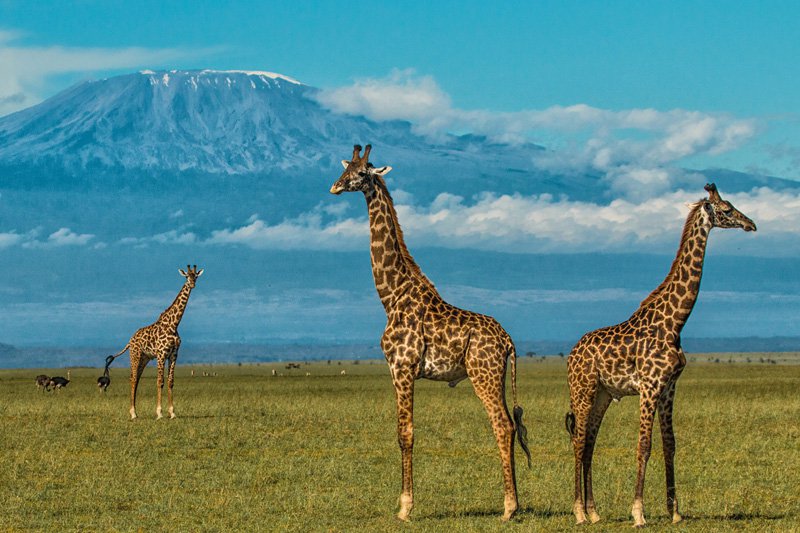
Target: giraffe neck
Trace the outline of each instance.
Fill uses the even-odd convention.
[[[669,330],[679,334],[686,322],[694,306],[698,295],[703,269],[704,258],[711,225],[707,216],[702,209],[702,203],[693,207],[686,221],[677,254],[670,270],[664,281],[643,301],[637,313],[644,313],[662,321]]]
[[[176,330],[183,316],[192,289],[187,281],[181,289],[173,302],[160,316],[157,322],[169,329]]]
[[[438,293],[433,285],[422,272],[407,249],[394,205],[383,178],[377,176],[375,186],[364,192],[368,208],[370,231],[370,251],[373,275],[379,297],[387,312],[402,295],[414,284],[419,284],[429,288],[438,298]]]

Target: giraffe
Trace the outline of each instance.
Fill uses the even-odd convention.
[[[719,195],[714,183],[704,186],[709,196],[692,205],[683,230],[677,254],[665,279],[642,303],[629,319],[617,325],[603,328],[584,334],[568,356],[568,376],[571,410],[566,417],[566,426],[571,435],[575,458],[575,499],[573,511],[578,524],[586,522],[588,516],[592,523],[599,521],[592,492],[592,456],[598,432],[606,410],[612,401],[628,395],[639,395],[640,419],[637,453],[637,476],[632,513],[635,528],[645,526],[643,499],[645,472],[650,453],[654,414],[658,411],[666,473],[666,506],[674,524],[681,520],[676,497],[674,473],[675,441],[672,424],[672,417],[676,383],[686,363],[680,340],[680,333],[692,310],[698,295],[707,241],[711,228],[740,228],[747,232],[756,230],[756,224]],[[581,493],[581,473],[585,492]]]
[[[514,432],[531,465],[526,439],[527,430],[522,422],[523,409],[517,404],[516,387],[516,353],[512,339],[494,318],[454,307],[443,300],[432,283],[422,272],[408,251],[392,200],[384,180],[391,167],[376,168],[368,162],[371,145],[366,146],[364,155],[360,156],[361,146],[355,144],[352,159],[342,161],[345,170],[329,191],[334,194],[361,191],[365,196],[369,215],[371,263],[376,289],[387,316],[387,324],[381,339],[381,347],[389,366],[396,397],[398,443],[401,451],[402,481],[398,518],[406,522],[413,507],[412,453],[414,440],[413,423],[414,381],[422,378],[448,382],[452,388],[461,380],[469,378],[489,417],[501,457],[504,482],[504,520],[509,520],[518,508],[514,456]],[[513,421],[508,411],[505,399],[505,382],[506,362],[510,357],[513,404]]]
[[[164,381],[164,370],[166,361],[169,360],[168,383],[168,411],[170,418],[175,418],[173,399],[174,372],[181,340],[177,330],[186,307],[191,292],[197,280],[203,273],[203,269],[197,270],[196,264],[192,267],[187,265],[186,271],[179,269],[179,274],[187,279],[172,304],[165,310],[153,324],[137,330],[123,349],[119,353],[106,357],[106,374],[110,364],[117,357],[129,350],[131,366],[130,416],[132,420],[137,418],[135,406],[137,387],[142,374],[148,362],[155,358],[157,362],[157,402],[156,415],[157,419],[162,419],[162,392]]]

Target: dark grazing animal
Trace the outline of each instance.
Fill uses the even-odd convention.
[[[52,387],[55,391],[56,390],[66,387],[70,383],[70,379],[59,376],[54,376],[56,377],[51,377],[48,384],[48,388]],[[69,371],[68,374],[69,377]]]
[[[45,390],[47,390],[50,379],[50,377],[46,375],[42,374],[37,376],[36,375],[35,381],[38,389]]]
[[[97,378],[97,384],[99,388],[100,388],[102,392],[105,392],[110,384],[111,381],[109,376],[106,374]]]

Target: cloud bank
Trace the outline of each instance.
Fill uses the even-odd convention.
[[[687,204],[701,199],[703,194],[678,190],[658,197],[637,201],[619,198],[608,204],[574,201],[545,194],[532,196],[483,194],[471,199],[444,192],[428,205],[416,205],[412,195],[401,191],[396,208],[409,247],[437,247],[517,253],[672,253],[676,249],[688,210]],[[177,230],[142,238],[127,238],[116,243],[122,245],[179,244],[197,246],[242,246],[254,249],[296,250],[300,249],[354,251],[368,249],[369,230],[366,216],[348,216],[347,212],[320,206],[309,212],[271,225],[255,214],[240,225],[203,232]],[[759,188],[746,193],[722,195],[758,223],[759,231],[754,234],[744,234],[736,230],[715,230],[713,240],[717,252],[769,256],[783,256],[800,253],[800,192],[777,192],[767,188]]]
[[[487,110],[464,110],[453,106],[450,98],[430,76],[417,76],[413,70],[396,70],[386,77],[356,80],[351,86],[323,89],[316,97],[321,104],[336,112],[364,116],[376,120],[409,120],[417,133],[437,140],[450,133],[468,132],[486,136],[497,142],[510,143],[534,142],[549,148],[534,161],[543,170],[562,172],[580,172],[591,170],[603,173],[614,191],[621,195],[641,198],[669,191],[671,165],[688,158],[700,155],[716,156],[739,148],[754,137],[761,125],[756,120],[739,118],[726,114],[677,109],[665,111],[649,109],[608,110],[580,104],[510,112],[498,112]]]

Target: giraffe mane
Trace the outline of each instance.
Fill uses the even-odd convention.
[[[394,202],[383,178],[379,174],[375,174],[376,182],[379,188],[386,194],[389,201],[389,211],[393,225],[396,231],[396,239],[400,249],[400,254],[404,262],[414,276],[438,295],[438,292],[433,284],[422,271],[410,253],[406,245],[402,229],[394,206]]]
[[[683,245],[691,232],[694,221],[698,214],[701,206],[705,200],[702,199],[694,203],[686,205],[690,208],[690,212],[686,219],[682,232],[680,242],[676,256],[667,275],[660,285],[649,294],[641,303],[639,307],[644,307],[656,299],[660,295],[662,291],[672,280],[674,275],[677,270],[680,263],[679,259]]]

